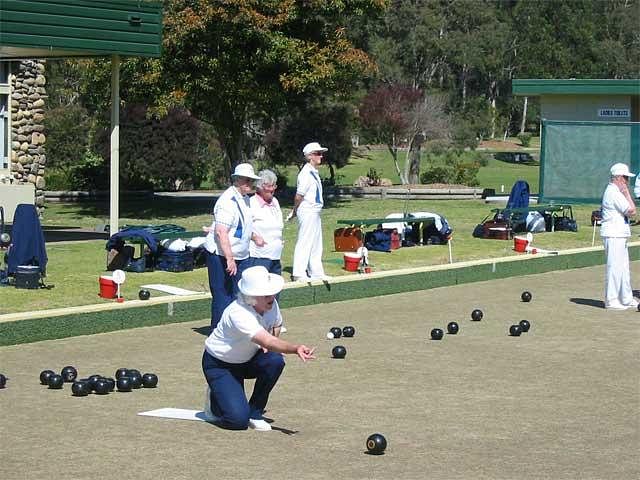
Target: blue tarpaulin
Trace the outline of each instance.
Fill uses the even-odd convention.
[[[15,274],[18,266],[30,265],[39,267],[41,274],[45,274],[48,260],[45,244],[44,236],[35,206],[28,204],[19,204],[15,211],[12,229],[12,240],[8,252],[8,271],[9,275]]]

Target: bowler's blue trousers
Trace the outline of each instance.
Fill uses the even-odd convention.
[[[213,423],[223,428],[235,430],[243,430],[248,428],[249,419],[263,419],[262,415],[268,401],[269,395],[276,384],[285,366],[283,354],[272,352],[264,353],[261,348],[248,362],[237,364],[223,362],[210,354],[205,350],[203,355],[202,366],[205,377],[210,388],[210,402],[212,412],[217,418]],[[251,398],[247,401],[244,388],[244,379],[256,378],[253,392]]]
[[[225,308],[236,299],[238,291],[238,282],[241,278],[242,272],[248,267],[248,258],[243,260],[235,260],[237,271],[236,275],[232,276],[226,272],[227,262],[225,257],[208,252],[206,257],[210,290],[212,295],[211,318],[211,326],[212,330],[216,327],[220,319]]]

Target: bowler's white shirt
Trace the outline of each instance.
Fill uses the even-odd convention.
[[[274,196],[269,204],[257,194],[250,198],[250,204],[253,220],[253,231],[264,239],[265,245],[259,248],[252,240],[250,243],[250,256],[254,258],[267,258],[273,260],[280,260],[283,248],[283,229],[284,225],[283,221],[282,212],[277,199]]]
[[[215,253],[219,255],[224,255],[221,246],[215,236],[215,226],[219,224],[226,226],[229,230],[228,234],[233,256],[235,260],[242,260],[249,257],[249,244],[253,227],[252,224],[252,215],[248,203],[248,197],[242,196],[234,186],[231,186],[219,197],[214,206],[214,220],[211,226],[211,230],[206,237],[205,248],[211,253]],[[240,237],[235,237],[241,224],[242,226],[242,233]]]
[[[298,174],[296,193],[304,198],[303,199],[298,208],[301,209],[308,209],[316,211],[320,211],[323,206],[323,195],[322,186],[318,170],[312,166],[308,161]],[[321,200],[318,202],[315,200],[317,199]]]
[[[236,364],[246,362],[252,358],[261,347],[251,340],[257,333],[263,329],[271,333],[274,327],[282,326],[282,318],[278,304],[274,301],[272,308],[263,315],[258,314],[253,307],[235,300],[225,309],[217,326],[205,341],[205,348],[209,354],[224,362]]]
[[[602,217],[600,233],[602,237],[628,237],[631,235],[630,228],[628,221],[624,214],[630,207],[628,201],[616,185],[609,183],[603,195],[602,204]]]

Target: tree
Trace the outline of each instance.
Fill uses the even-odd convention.
[[[347,104],[323,104],[320,100],[296,109],[271,128],[265,139],[266,155],[270,162],[279,165],[295,164],[299,165],[303,164],[301,149],[308,142],[317,140],[323,145],[327,146],[329,150],[323,158],[323,162],[329,167],[330,173],[329,184],[336,184],[336,178],[335,169],[346,165],[351,154],[351,137],[352,109]]]
[[[450,133],[450,124],[448,116],[445,112],[445,102],[443,96],[435,95],[426,95],[420,90],[397,84],[388,86],[384,84],[372,90],[364,99],[359,110],[359,116],[364,129],[377,141],[384,143],[391,153],[397,173],[403,184],[419,183],[419,176],[421,153],[421,145],[426,139],[447,138]],[[403,170],[399,168],[398,153],[401,144],[407,145],[407,153]]]
[[[162,78],[175,101],[183,103],[197,117],[213,125],[226,152],[228,169],[246,159],[247,126],[251,122],[268,126],[285,113],[289,105],[314,96],[343,96],[364,76],[374,72],[374,65],[365,52],[353,47],[344,32],[350,17],[380,14],[384,6],[384,0],[358,0],[298,2],[291,0],[167,0],[162,65]]]
[[[398,158],[398,150],[401,144],[406,142],[406,135],[411,129],[411,113],[422,98],[423,94],[421,90],[397,84],[392,85],[382,85],[370,91],[363,100],[359,109],[359,118],[364,129],[375,141],[385,144],[391,153],[396,171],[404,185],[409,182],[399,165]]]
[[[424,95],[422,99],[414,105],[413,109],[409,114],[410,123],[407,131],[407,135],[410,140],[405,163],[404,176],[408,184],[418,184],[420,180],[421,148],[423,143],[428,139],[444,139],[449,140],[451,131],[449,116],[445,112],[445,101],[442,96],[432,95]]]

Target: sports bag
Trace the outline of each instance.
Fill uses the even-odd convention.
[[[340,252],[354,252],[363,246],[363,238],[362,229],[355,227],[348,227],[346,228],[339,228],[334,231],[334,243],[335,251]]]
[[[194,256],[193,251],[188,247],[185,251],[173,251],[164,249],[159,253],[156,264],[156,269],[164,271],[175,272],[191,271],[194,267]]]
[[[400,237],[396,229],[377,229],[365,234],[365,246],[368,250],[377,251],[388,252],[400,247]]]

